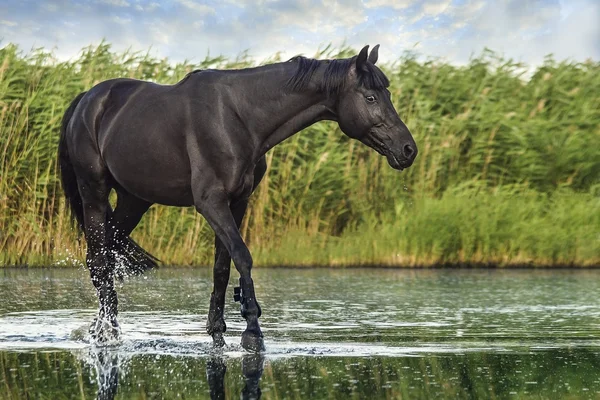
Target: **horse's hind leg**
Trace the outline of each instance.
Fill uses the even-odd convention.
[[[123,189],[117,188],[117,204],[115,209],[111,216],[109,223],[113,237],[117,241],[122,239],[130,234],[140,221],[143,216],[152,204],[144,200],[138,198]]]
[[[144,250],[132,240],[129,236],[149,208],[152,204],[133,195],[117,186],[116,190],[118,195],[116,209],[112,212],[109,211],[110,215],[108,221],[108,245],[111,252],[111,257],[115,262],[114,271],[117,278],[132,274],[137,274],[142,273],[146,270],[157,266],[157,259]]]
[[[90,273],[92,282],[96,289],[99,301],[99,308],[98,317],[94,322],[90,330],[93,337],[100,342],[104,342],[118,339],[119,329],[117,321],[117,310],[118,302],[117,295],[114,285],[113,268],[109,261],[106,234],[107,211],[109,206],[108,197],[110,189],[108,185],[104,169],[100,167],[97,171],[89,171],[85,177],[78,177],[78,186],[82,199],[84,215],[85,235],[87,246],[86,262]]]

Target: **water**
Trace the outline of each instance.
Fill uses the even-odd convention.
[[[0,270],[0,399],[38,398],[165,399],[176,398],[256,398],[260,392],[263,399],[348,398],[600,398],[600,270],[577,271],[427,270],[255,270],[256,290],[263,309],[262,324],[267,352],[259,356],[245,354],[238,344],[244,325],[235,302],[227,301],[227,347],[215,353],[204,330],[212,279],[207,269],[162,269],[145,277],[129,280],[120,289],[122,344],[109,348],[98,348],[87,343],[85,332],[95,313],[96,300],[85,270]]]

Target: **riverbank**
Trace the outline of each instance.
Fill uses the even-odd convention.
[[[382,215],[364,214],[365,222],[347,229],[339,235],[324,234],[306,225],[288,229],[269,225],[245,229],[256,267],[297,266],[349,267],[356,266],[428,267],[450,266],[515,267],[587,267],[600,265],[600,251],[598,245],[598,234],[600,230],[600,201],[596,196],[565,191],[548,196],[537,192],[496,187],[494,192],[472,190],[448,191],[440,198],[404,198],[392,203],[393,211]],[[210,265],[212,261],[212,232],[206,222],[191,209],[182,210],[157,207],[151,211],[134,235],[141,245],[169,265]],[[48,248],[38,247],[18,255],[7,253],[0,254],[0,265],[54,265],[63,266],[82,265],[84,244],[77,241],[74,228],[58,228],[42,232],[29,232],[43,243],[56,243]],[[23,232],[18,236],[27,243],[35,241]],[[174,218],[173,213],[179,213],[179,224],[169,224]],[[18,240],[12,248],[19,248]]]
[[[471,191],[446,192],[440,199],[424,198],[396,204],[395,213],[382,216],[376,224],[364,224],[348,230],[338,237],[316,234],[308,237],[303,231],[290,232],[272,246],[267,245],[254,251],[258,263],[266,265],[322,265],[329,266],[368,265],[406,267],[473,266],[488,267],[533,267],[600,266],[600,200],[596,197],[584,194],[563,193],[547,196],[534,192],[519,192],[498,188],[495,193]],[[367,220],[376,221],[378,216],[369,216]]]

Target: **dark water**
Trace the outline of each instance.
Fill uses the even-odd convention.
[[[477,271],[442,270],[428,271],[382,270],[255,270],[256,291],[263,308],[262,322],[267,352],[260,356],[245,354],[238,343],[244,325],[234,302],[228,302],[226,348],[220,353],[214,353],[204,329],[212,281],[208,270],[162,269],[143,278],[131,279],[120,288],[122,344],[109,348],[98,348],[88,343],[85,332],[95,312],[95,297],[85,270],[0,270],[0,399],[88,399],[254,398],[261,393],[263,399],[361,398],[600,398],[600,271]]]

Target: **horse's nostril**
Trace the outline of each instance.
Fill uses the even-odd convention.
[[[410,144],[406,144],[403,148],[403,152],[405,157],[409,159],[412,157],[415,152],[413,148]]]

